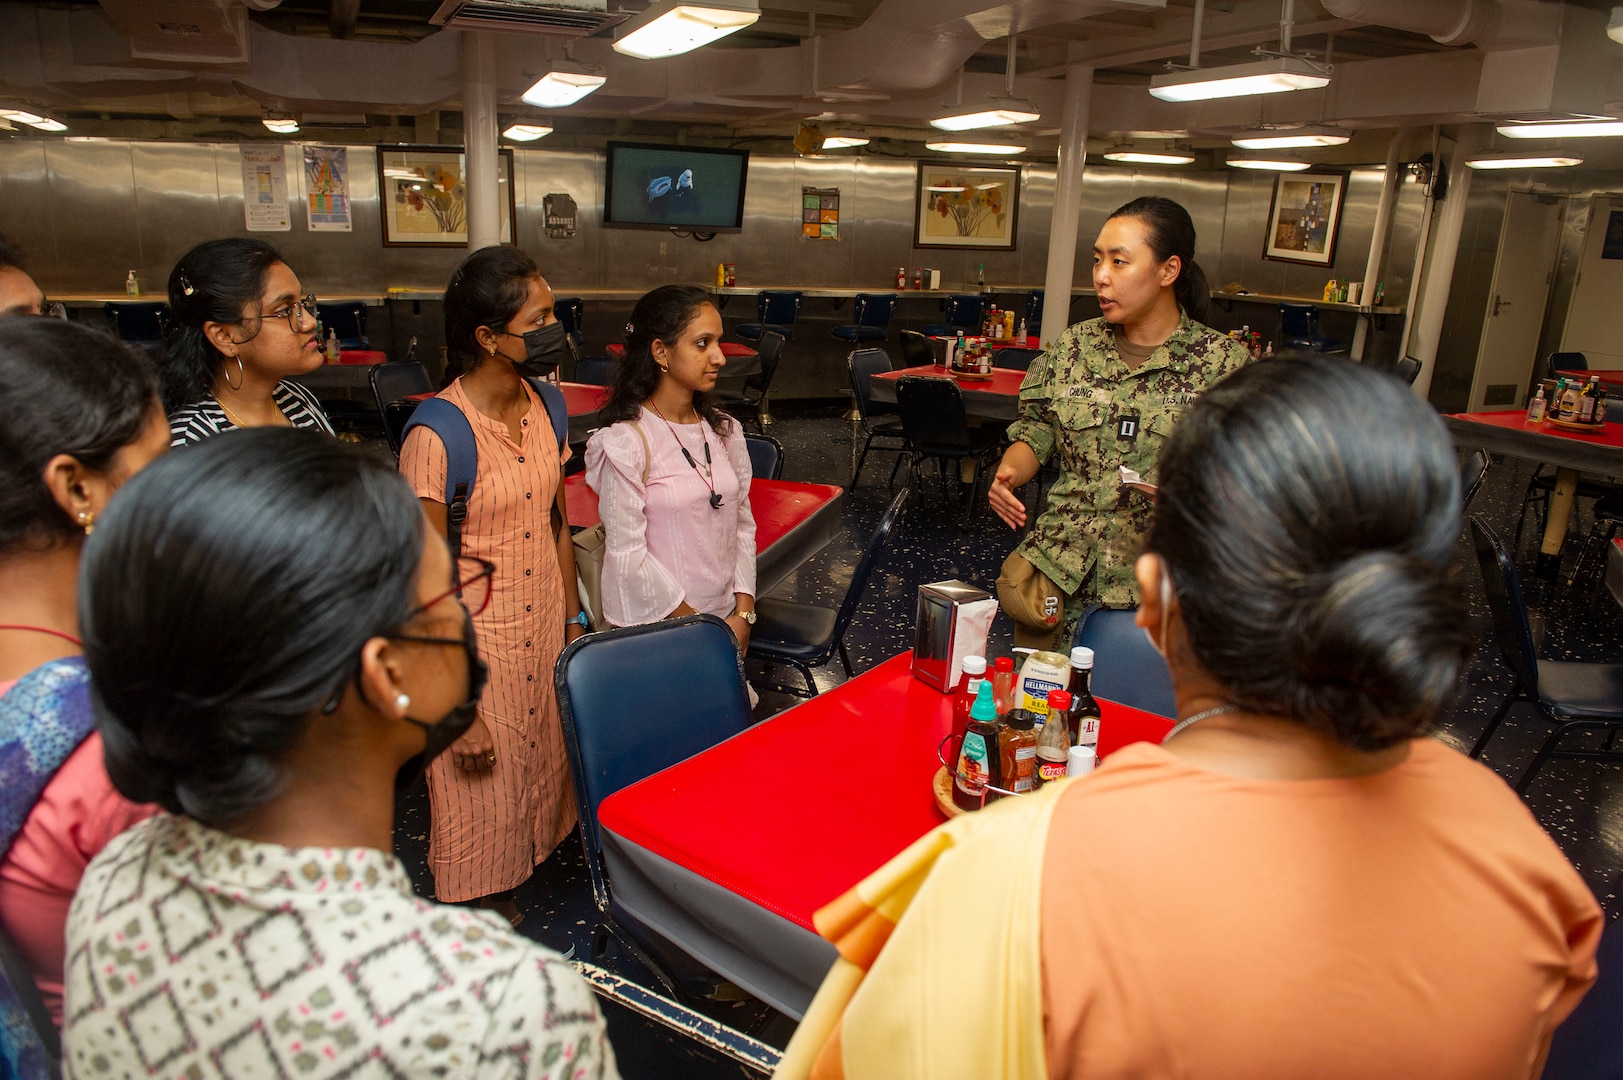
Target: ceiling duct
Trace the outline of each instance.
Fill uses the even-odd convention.
[[[571,37],[588,35],[623,22],[629,16],[625,13],[608,13],[607,0],[453,0],[446,0],[429,21],[449,29],[534,33]]]

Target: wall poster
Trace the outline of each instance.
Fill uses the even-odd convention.
[[[1020,177],[1019,166],[918,163],[917,172],[915,247],[1015,250],[1016,230]]]
[[[467,245],[466,171],[465,156],[459,147],[380,146],[378,152],[380,202],[382,209],[383,242],[387,246],[463,246]],[[498,177],[500,217],[499,242],[511,243],[514,213],[513,156],[510,149],[500,149]]]
[[[803,186],[801,196],[802,236],[808,239],[838,240],[840,236],[839,218],[840,190],[836,188],[821,189]]]
[[[306,145],[302,148],[306,198],[308,206],[308,226],[311,231],[351,232],[352,228],[350,210],[347,147]]]
[[[1347,178],[1343,173],[1305,173],[1278,174],[1265,240],[1264,259],[1330,267],[1333,263]]]
[[[549,193],[543,197],[543,211],[544,235],[550,239],[569,239],[575,237],[578,227],[578,209],[575,200],[566,193]]]
[[[291,231],[284,146],[279,145],[253,145],[241,147],[245,229],[250,232]]]

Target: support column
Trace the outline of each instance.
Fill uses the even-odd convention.
[[[1091,91],[1094,69],[1090,66],[1077,65],[1067,70],[1058,157],[1058,161],[1045,282],[1045,299],[1040,331],[1041,344],[1045,347],[1053,342],[1067,326],[1073,283],[1082,187],[1091,102]]]
[[[1438,344],[1451,285],[1473,172],[1464,162],[1476,151],[1481,133],[1477,126],[1465,128],[1449,159],[1449,186],[1433,231],[1430,253],[1426,261],[1418,315],[1413,321],[1407,348],[1408,354],[1421,361],[1421,368],[1414,384],[1415,394],[1427,400],[1434,371]]]
[[[468,247],[470,251],[500,243],[500,197],[498,175],[497,116],[493,42],[488,34],[463,31],[463,95],[464,149],[466,160],[466,198]]]
[[[1388,148],[1381,196],[1378,204],[1372,239],[1363,281],[1363,305],[1372,307],[1374,292],[1380,273],[1389,230],[1390,219],[1401,180],[1399,161],[1401,147],[1409,135],[1409,129],[1400,129],[1394,133]],[[1361,315],[1357,318],[1351,348],[1351,356],[1356,360],[1362,360],[1372,317]]]

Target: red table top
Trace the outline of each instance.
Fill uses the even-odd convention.
[[[1610,387],[1615,386],[1623,386],[1623,370],[1609,369],[1567,370],[1561,368],[1556,374],[1563,376],[1579,378],[1587,381],[1589,376],[1597,376],[1602,383]]]
[[[611,392],[609,388],[590,384],[564,382],[559,385],[565,399],[567,415],[571,417],[587,415],[595,412],[606,403]],[[421,401],[437,395],[431,392],[406,396],[405,400]]]
[[[730,359],[758,356],[758,350],[742,343],[724,341],[719,344],[724,356]],[[615,357],[623,358],[625,349],[624,343],[610,343],[605,347],[607,352]]]
[[[1017,396],[1021,385],[1027,373],[1021,370],[993,368],[991,380],[953,379],[962,391]],[[933,365],[924,365],[877,373],[870,377],[894,381],[906,376],[949,377],[945,368]]]
[[[610,796],[599,806],[599,822],[618,836],[684,867],[810,930],[813,914],[946,819],[935,802],[931,781],[940,766],[935,753],[951,722],[951,697],[910,676],[910,653],[904,653],[854,679],[755,726],[721,744]],[[1103,756],[1129,743],[1164,738],[1173,721],[1103,701],[1099,750]]]
[[[750,507],[756,523],[756,542],[758,555],[841,494],[842,489],[838,486],[756,478],[751,481],[749,497]],[[570,524],[578,528],[590,528],[600,522],[597,494],[588,486],[584,472],[565,477],[565,496]]]
[[[374,365],[387,362],[388,358],[386,352],[374,350],[341,350],[338,364]]]
[[[1604,430],[1595,432],[1575,431],[1544,423],[1528,424],[1524,410],[1508,410],[1452,414],[1447,414],[1452,418],[1504,429],[1525,431],[1531,433],[1571,439],[1577,441],[1604,445],[1623,449],[1623,425],[1609,421],[1604,426]]]

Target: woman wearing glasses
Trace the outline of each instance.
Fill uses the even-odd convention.
[[[126,796],[167,810],[113,840],[87,869],[69,917],[67,996],[63,1059],[67,1075],[388,1076],[613,1077],[617,1072],[592,993],[571,967],[485,912],[443,907],[415,897],[402,865],[390,854],[395,790],[470,725],[484,678],[469,611],[488,590],[488,567],[466,561],[457,569],[404,482],[386,464],[309,431],[254,430],[173,454],[129,484],[99,523],[84,555],[79,615],[109,775]]]
[[[428,860],[438,900],[493,907],[516,925],[522,917],[513,894],[576,824],[576,810],[551,671],[565,644],[582,633],[571,535],[565,521],[561,470],[570,453],[558,440],[545,402],[524,377],[549,374],[565,353],[565,334],[554,313],[553,293],[531,257],[514,246],[491,246],[473,253],[455,270],[444,297],[448,384],[439,396],[463,414],[477,450],[477,472],[459,532],[460,553],[487,559],[497,567],[490,608],[474,622],[491,663],[491,677],[472,727],[428,773],[431,821]],[[447,451],[438,433],[416,426],[404,439],[399,466],[440,534],[447,534]]]
[[[304,294],[298,278],[273,246],[253,238],[228,238],[202,242],[182,257],[171,273],[167,292],[175,326],[165,352],[163,387],[174,447],[194,443],[234,428],[269,426],[311,427],[331,435],[334,431],[314,395],[288,378],[314,370],[324,363],[318,331],[315,297]]]

